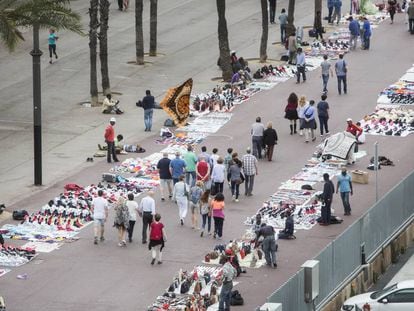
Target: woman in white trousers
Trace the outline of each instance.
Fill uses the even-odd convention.
[[[179,213],[180,223],[183,227],[184,223],[184,220],[187,214],[188,208],[188,201],[189,187],[185,182],[185,176],[181,175],[178,182],[174,185],[173,195],[173,199],[177,204],[179,209]]]

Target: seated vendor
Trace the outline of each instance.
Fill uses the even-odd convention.
[[[105,99],[103,100],[102,109],[102,113],[107,114],[115,113],[117,114],[121,114],[124,112],[118,107],[119,101],[117,100],[113,100],[111,94],[107,94]]]
[[[119,134],[118,134],[116,138],[114,140],[115,150],[116,154],[120,154],[123,149],[123,144],[120,142],[123,141],[123,135]],[[107,150],[107,146],[106,145],[102,146],[103,145],[98,144],[98,149],[101,150]]]
[[[292,214],[290,210],[287,210],[285,213],[287,217],[286,218],[285,222],[285,226],[284,230],[280,231],[278,235],[278,238],[281,239],[293,239],[297,238],[294,235],[294,220]]]

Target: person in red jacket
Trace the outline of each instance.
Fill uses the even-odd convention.
[[[346,132],[348,132],[355,136],[356,141],[355,146],[354,152],[358,152],[358,139],[359,137],[363,132],[362,128],[355,124],[353,122],[351,118],[348,118],[347,121],[347,125]]]
[[[104,137],[107,144],[107,162],[111,164],[111,154],[114,162],[119,162],[119,161],[116,155],[115,148],[115,142],[114,144],[115,135],[114,126],[116,122],[116,120],[113,116],[110,120],[110,124],[106,127]]]

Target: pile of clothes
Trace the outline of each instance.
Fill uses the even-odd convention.
[[[0,248],[0,266],[16,267],[25,264],[30,261],[38,255],[35,250],[3,245]],[[9,270],[0,269],[0,277],[3,271],[5,275]]]

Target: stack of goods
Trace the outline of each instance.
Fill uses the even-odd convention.
[[[311,56],[316,56],[327,55],[332,58],[336,58],[340,54],[344,54],[349,52],[349,40],[342,39],[338,39],[332,40],[329,39],[328,41],[315,41],[311,44],[310,49],[305,49],[305,54]]]
[[[414,132],[414,109],[392,108],[378,108],[375,112],[369,115],[365,116],[363,120],[360,120],[361,126],[366,134],[375,135],[399,136],[404,137]]]
[[[33,259],[37,255],[35,250],[9,246],[0,246],[0,266],[16,267],[25,264]],[[4,270],[0,269],[0,276],[2,275],[2,271],[4,271],[3,275],[10,270]]]
[[[336,30],[329,36],[329,38],[328,39],[333,41],[336,40],[349,40],[350,36],[350,33],[348,28],[340,28]]]
[[[205,311],[212,305],[218,303],[218,296],[220,292],[220,287],[222,276],[222,268],[218,267],[196,266],[190,273],[180,270],[178,274],[163,296],[158,296],[152,306],[149,306],[147,310],[151,311],[160,310],[190,310]]]

